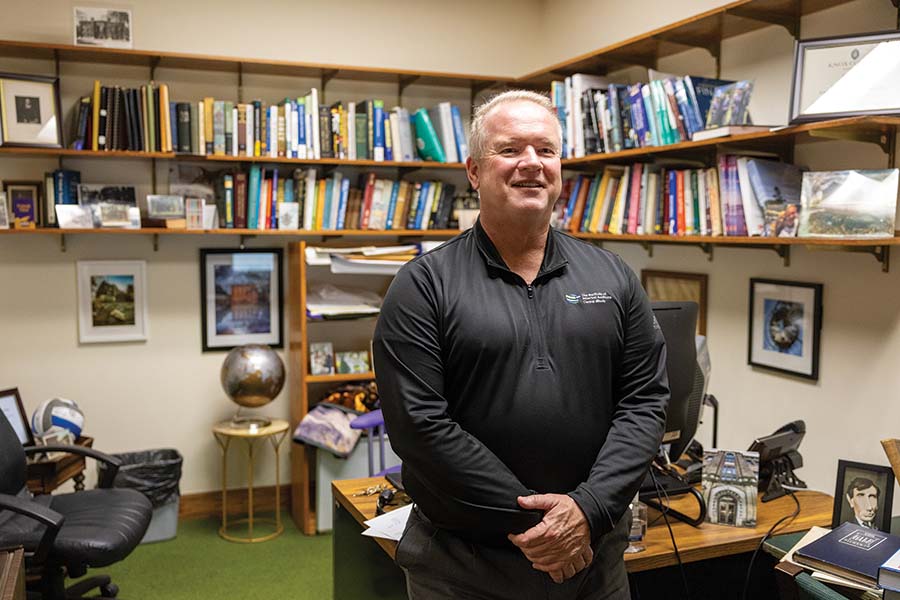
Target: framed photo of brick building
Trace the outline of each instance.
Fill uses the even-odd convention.
[[[250,343],[263,344],[280,348],[283,344],[283,330],[282,250],[278,248],[242,249],[201,249],[201,289],[202,351],[227,351],[234,347]]]

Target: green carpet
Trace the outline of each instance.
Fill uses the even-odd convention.
[[[326,600],[332,598],[332,535],[303,536],[288,517],[284,519],[285,531],[279,538],[256,544],[229,543],[218,536],[218,519],[180,521],[175,539],[141,545],[124,561],[96,571],[110,575],[120,589],[120,596],[125,600],[147,600],[164,598],[168,600],[232,599],[241,600],[285,599],[300,600]]]

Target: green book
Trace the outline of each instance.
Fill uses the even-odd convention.
[[[416,146],[419,154],[425,161],[446,162],[446,158],[438,137],[426,109],[421,108],[414,113],[416,136]]]
[[[369,155],[368,144],[368,120],[366,112],[360,112],[363,103],[357,104],[357,111],[355,115],[355,131],[356,153],[357,159],[363,160],[367,159]]]

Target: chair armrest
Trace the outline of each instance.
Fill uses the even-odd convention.
[[[46,452],[64,452],[89,457],[105,464],[107,468],[99,472],[98,488],[110,488],[115,477],[122,462],[120,459],[94,449],[83,446],[60,444],[62,445],[30,446],[24,448],[25,454],[29,456]]]
[[[34,554],[34,560],[39,563],[45,560],[65,519],[64,515],[29,499],[6,494],[0,494],[0,509],[6,509],[33,519],[46,526],[44,533],[37,549]]]

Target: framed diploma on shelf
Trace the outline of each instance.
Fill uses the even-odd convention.
[[[880,33],[798,41],[795,48],[794,69],[791,99],[790,120],[792,124],[811,121],[866,115],[900,114],[900,30]]]

